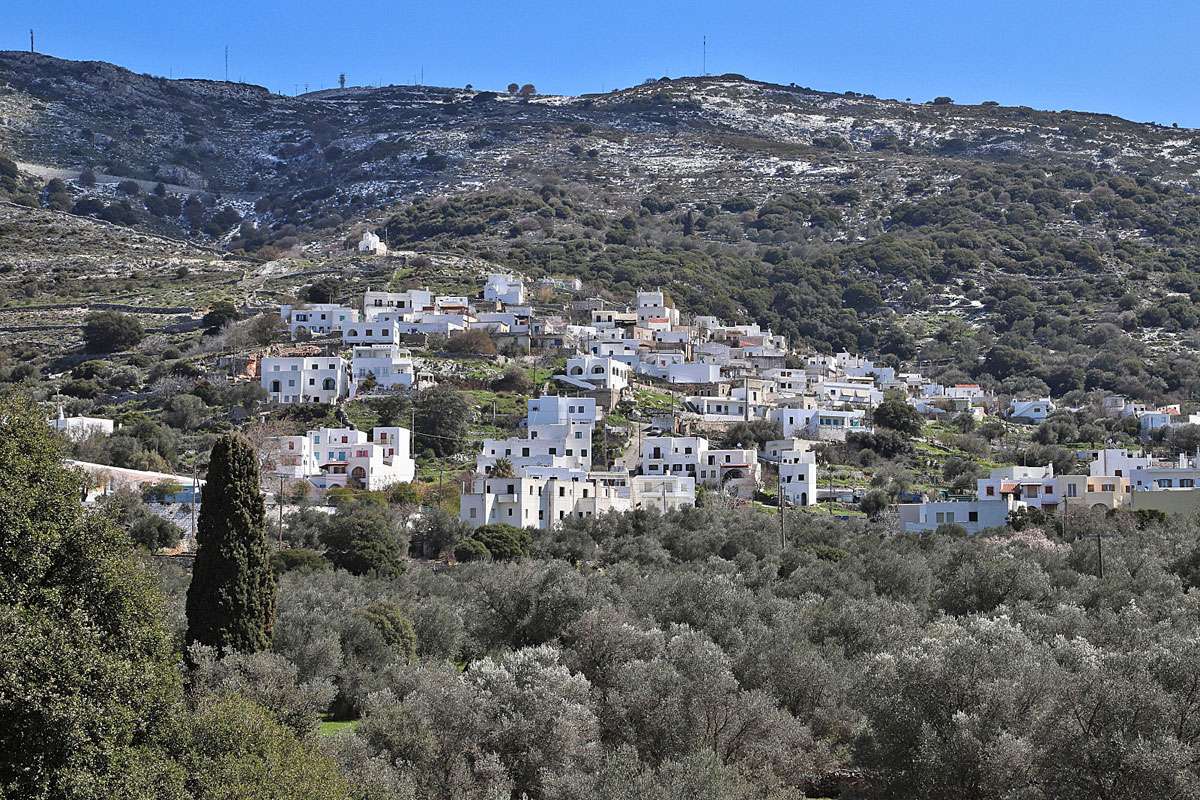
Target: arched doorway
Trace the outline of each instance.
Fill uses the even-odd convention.
[[[366,478],[366,472],[364,468],[360,466],[356,466],[351,471],[349,477],[349,482],[353,488],[365,488]]]

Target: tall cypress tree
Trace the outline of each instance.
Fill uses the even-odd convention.
[[[255,452],[245,437],[235,433],[220,437],[213,447],[206,484],[203,489],[197,534],[198,548],[186,605],[188,624],[186,640],[212,646],[223,652],[231,651],[252,652],[269,647],[276,603],[276,584],[270,561],[270,548],[266,536],[264,500],[259,486],[259,472]]]

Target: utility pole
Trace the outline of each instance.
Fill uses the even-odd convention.
[[[706,64],[707,58],[707,38],[705,34],[702,38],[702,75],[707,77],[707,68]]]
[[[278,512],[278,543],[281,550],[282,548],[282,536],[283,506],[284,477],[280,475],[280,481],[279,492],[277,496]]]
[[[227,44],[224,49],[224,63],[225,81],[228,82],[229,78],[229,49]]]
[[[29,32],[30,36],[30,52],[31,54],[35,53],[34,40],[34,30],[31,28]]]
[[[782,553],[786,546],[785,527],[785,503],[784,492],[782,486],[782,457],[777,472],[777,478],[780,525],[780,547]]]
[[[1102,536],[1101,532],[1098,528],[1096,535],[1096,537],[1098,552],[1098,558],[1099,576],[1100,580],[1104,580],[1104,564],[1103,559]]]
[[[190,506],[191,512],[191,539],[194,546],[196,535],[196,514],[197,488],[197,474],[194,466],[193,468],[192,475],[192,494]]]
[[[833,483],[833,475],[832,464],[830,464],[828,474],[828,491],[829,497],[826,499],[830,502],[827,506],[831,515],[834,513],[832,506],[833,494],[832,495]]]

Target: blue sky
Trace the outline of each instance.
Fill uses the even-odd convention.
[[[922,100],[945,94],[962,103],[988,100],[1045,108],[1111,112],[1135,120],[1200,127],[1200,56],[1192,38],[1200,23],[1200,2],[1168,0],[933,0],[789,2],[555,2],[384,2],[380,0],[157,0],[0,0],[0,49],[27,49],[29,28],[35,28],[39,51],[64,58],[107,60],[138,71],[177,77],[223,77],[223,47],[230,46],[230,76],[286,93],[331,86],[343,71],[351,84],[414,83],[423,71],[425,83],[498,88],[512,81],[533,83],[543,92],[583,93],[636,84],[648,77],[701,73],[702,37],[708,36],[708,72],[739,72],[750,77],[834,91],[854,90],[891,98]]]

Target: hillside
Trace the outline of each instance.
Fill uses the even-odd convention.
[[[334,90],[287,98],[250,85],[139,76],[112,65],[3,52],[0,62],[0,149],[32,174],[24,199],[275,260],[340,250],[365,224],[385,230],[392,247],[460,253],[525,272],[579,275],[596,290],[624,295],[639,285],[663,285],[685,309],[759,321],[813,347],[861,349],[1000,379],[1036,377],[1056,392],[1102,386],[1136,394],[1179,391],[1184,381],[1169,364],[1151,375],[1128,362],[1167,358],[1189,347],[1196,323],[1200,150],[1195,132],[1099,115],[991,105],[920,104],[762,83],[734,76],[666,80],[602,95],[512,97],[467,89],[399,86]],[[998,339],[1028,360],[981,361]],[[39,194],[47,168],[64,169],[67,180]],[[85,169],[114,178],[86,187],[70,177]],[[150,182],[117,187],[118,177]]]

